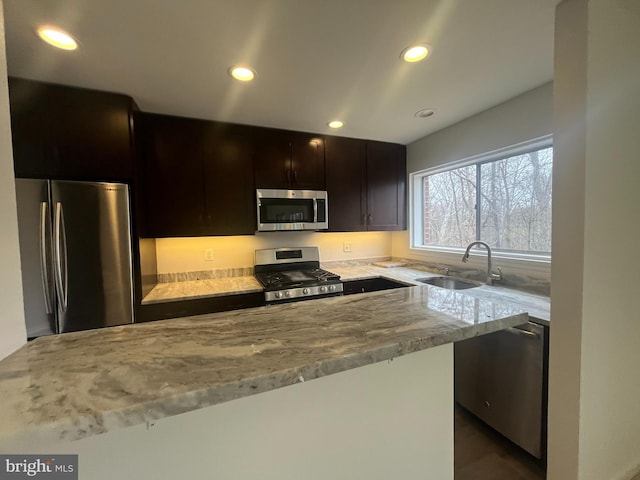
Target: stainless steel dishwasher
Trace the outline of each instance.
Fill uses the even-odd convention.
[[[538,459],[545,457],[546,445],[547,390],[548,378],[548,329],[540,325],[530,322],[526,324],[458,342],[454,345],[455,391],[455,401]]]

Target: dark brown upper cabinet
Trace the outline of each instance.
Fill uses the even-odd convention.
[[[254,234],[257,228],[256,189],[254,179],[254,159],[253,127],[215,122],[207,122],[205,129],[204,158],[205,196],[208,225],[207,235],[231,235]]]
[[[326,183],[328,198],[328,205],[329,231],[366,231],[366,204],[367,200],[366,189],[366,142],[362,140],[338,137],[327,137],[325,141],[326,171]]]
[[[317,134],[261,128],[257,129],[255,167],[256,188],[325,190],[325,164],[324,139]]]
[[[203,147],[204,139],[204,122],[198,120],[151,114],[140,114],[136,119],[137,146],[141,155],[146,227],[145,231],[148,236],[155,237],[190,236],[204,235],[206,221],[204,183]]]
[[[26,177],[49,178],[51,169],[48,160],[50,156],[50,126],[47,118],[51,107],[50,88],[45,84],[9,77],[9,90],[12,138],[15,176],[18,177]]]
[[[406,230],[406,146],[397,144],[383,142],[367,141],[366,147],[367,151],[367,230],[383,231],[390,230]]]
[[[326,169],[329,215],[329,231],[369,231],[402,230],[406,228],[406,149],[403,145],[338,137],[326,137]]]
[[[15,175],[24,178],[49,178],[79,180],[130,180],[134,174],[131,136],[133,101],[130,96],[58,85],[10,77],[9,90]]]
[[[139,133],[139,149],[142,160],[142,171],[146,209],[146,236],[161,237],[253,234],[256,229],[255,187],[253,179],[253,147],[251,127],[162,115],[150,114],[141,114],[136,128]]]

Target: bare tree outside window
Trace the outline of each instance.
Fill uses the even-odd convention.
[[[551,214],[553,149],[549,147],[538,150],[494,161],[467,166],[423,177],[424,245],[452,247],[463,247],[475,240],[484,240],[497,250],[519,253],[548,255],[551,251]]]
[[[476,192],[476,166],[472,165],[424,177],[424,220],[425,232],[424,239],[425,245],[450,246],[458,246],[465,245],[474,240],[476,235],[476,218],[475,214]]]
[[[548,148],[480,165],[481,191],[480,213],[481,219],[480,238],[498,249],[529,253],[535,252],[544,253],[551,253],[551,203],[552,149]]]

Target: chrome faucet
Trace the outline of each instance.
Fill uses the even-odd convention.
[[[497,267],[497,273],[494,273],[492,267],[492,253],[491,248],[486,242],[480,241],[474,241],[468,245],[462,259],[462,262],[466,263],[468,262],[470,250],[473,246],[478,245],[484,246],[487,250],[488,254],[487,253],[488,264],[487,268],[486,285],[493,285],[493,282],[502,280],[502,272],[500,268],[501,267]]]

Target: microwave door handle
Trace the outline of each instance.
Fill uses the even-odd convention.
[[[261,231],[261,224],[262,226],[261,219],[261,206],[262,204],[261,199],[258,195],[257,197],[257,231]]]
[[[318,213],[317,198],[314,197],[313,199],[314,223],[317,223],[318,221]]]

